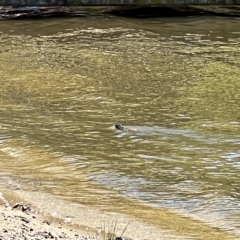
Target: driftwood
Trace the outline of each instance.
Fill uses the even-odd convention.
[[[0,19],[9,19],[36,18],[55,17],[82,17],[86,15],[79,13],[72,11],[68,8],[64,7],[24,7],[16,8],[10,7],[6,8],[4,7],[0,7]]]

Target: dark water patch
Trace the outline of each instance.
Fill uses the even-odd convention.
[[[150,18],[173,17],[181,17],[204,16],[210,16],[233,17],[240,17],[240,9],[237,7],[233,8],[229,7],[230,8],[226,7],[221,9],[221,7],[214,9],[210,7],[208,8],[204,8],[192,6],[172,6],[168,7],[162,6],[151,6],[143,7],[139,6],[141,7],[123,7],[115,8],[109,11],[106,11],[107,14],[124,17],[143,18]]]

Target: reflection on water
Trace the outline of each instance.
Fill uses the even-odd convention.
[[[0,89],[0,150],[10,158],[0,164],[2,172],[10,172],[32,190],[39,190],[52,193],[74,201],[105,207],[119,195],[129,198],[141,200],[153,207],[164,207],[232,232],[239,234],[239,177],[240,143],[239,126],[240,112],[239,96],[240,57],[239,44],[240,40],[239,23],[237,19],[212,18],[132,20],[99,18],[38,21],[1,22]],[[139,131],[132,133],[116,132],[111,127],[116,121],[132,126]],[[118,209],[117,199],[111,208]]]

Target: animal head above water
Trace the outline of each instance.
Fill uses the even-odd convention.
[[[115,123],[115,129],[118,130],[124,130],[124,128],[121,124],[117,123],[116,125]]]

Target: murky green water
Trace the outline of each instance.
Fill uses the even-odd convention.
[[[240,158],[240,36],[239,19],[227,18],[185,18],[140,20],[96,17],[97,18],[32,21],[11,21],[1,22],[0,31],[0,130],[1,142],[0,149],[8,158],[1,161],[0,168],[3,173],[2,180],[13,179],[25,189],[48,192],[76,202],[89,204],[118,211],[125,209],[127,202],[118,201],[120,196],[135,200],[140,200],[152,207],[171,209],[177,213],[193,218],[235,234],[240,234],[239,186]],[[116,122],[135,127],[139,131],[132,133],[115,132],[113,126]],[[157,221],[154,215],[151,222]]]

